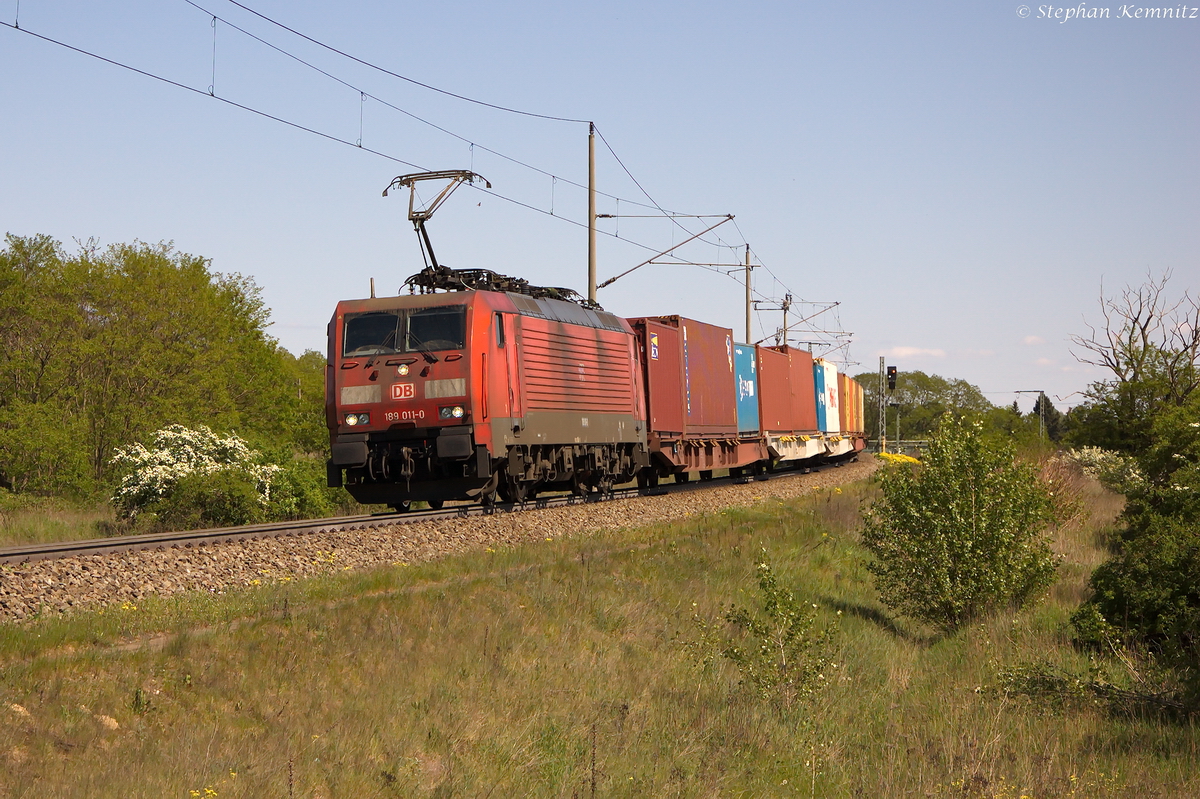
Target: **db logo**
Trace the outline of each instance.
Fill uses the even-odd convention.
[[[411,399],[415,397],[414,383],[396,383],[391,385],[391,399],[396,400],[400,400]]]

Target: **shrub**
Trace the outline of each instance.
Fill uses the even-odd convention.
[[[1151,425],[1151,443],[1138,457],[1145,479],[1130,493],[1122,519],[1125,525],[1112,543],[1112,557],[1093,572],[1090,584],[1092,595],[1073,618],[1078,643],[1103,648],[1111,639],[1127,646],[1144,648],[1167,668],[1172,670],[1185,705],[1194,711],[1200,707],[1200,591],[1200,465],[1200,394],[1183,405],[1161,411]]]
[[[234,469],[226,468],[208,472],[193,472],[179,479],[168,494],[145,508],[156,516],[157,526],[173,530],[236,526],[267,521],[267,511],[255,481],[244,473]]]
[[[771,567],[765,560],[765,549],[764,560],[758,566],[758,609],[751,609],[731,604],[723,619],[735,631],[732,637],[721,636],[714,624],[697,617],[695,621],[701,633],[700,641],[687,645],[695,657],[707,666],[717,653],[734,664],[742,676],[742,684],[749,684],[760,696],[789,708],[798,701],[808,700],[829,682],[830,672],[838,666],[832,659],[832,628],[818,629],[816,625],[817,606],[799,602],[790,590],[779,586]]]
[[[1056,515],[1053,493],[1039,481],[1035,468],[1015,461],[1010,443],[987,440],[980,424],[947,415],[931,441],[919,467],[893,466],[881,473],[883,497],[867,511],[862,540],[874,559],[869,566],[883,602],[897,612],[949,632],[1000,606],[1025,604],[1050,585],[1057,567],[1044,531]]]
[[[881,459],[887,464],[892,465],[906,464],[911,465],[920,463],[919,459],[908,455],[897,453],[891,453],[881,452],[875,456]]]
[[[1085,475],[1097,480],[1109,490],[1122,494],[1128,494],[1143,486],[1146,480],[1135,459],[1127,455],[1097,447],[1085,447],[1069,450],[1064,454],[1067,459],[1079,465]]]
[[[271,484],[280,467],[260,462],[260,455],[234,434],[223,439],[206,426],[194,430],[179,425],[171,425],[154,432],[150,447],[138,443],[116,450],[111,463],[128,469],[111,500],[124,518],[133,519],[142,510],[167,498],[182,480],[194,474],[203,476],[222,472],[239,474],[241,478],[252,483],[260,503],[265,504],[270,498]],[[217,478],[214,484],[223,483],[228,491],[233,484],[232,477]]]
[[[313,458],[296,458],[284,465],[273,479],[271,492],[270,513],[273,519],[299,519],[320,518],[334,515],[342,511],[349,495],[341,489],[332,489],[327,486],[325,460]]]

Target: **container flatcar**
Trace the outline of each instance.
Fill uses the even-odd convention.
[[[812,355],[808,351],[794,349],[785,345],[777,347],[758,347],[761,430],[771,458],[783,462],[812,462],[825,455],[825,442],[817,423],[813,363]]]
[[[768,455],[756,425],[740,436],[734,344],[732,330],[678,316],[666,316],[628,319],[638,339],[645,375],[646,406],[648,410],[648,445],[654,467],[642,482],[654,482],[658,477],[675,474],[680,481],[697,472],[703,476],[715,469],[738,469],[767,461]]]

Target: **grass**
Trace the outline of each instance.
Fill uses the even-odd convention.
[[[115,516],[113,510],[107,505],[75,504],[45,499],[24,503],[13,503],[11,508],[0,506],[0,547],[86,539],[98,536],[97,524],[101,522],[111,522]]]
[[[1065,629],[1117,503],[1102,493],[1086,497],[1093,517],[1059,532],[1057,547],[1069,560],[1047,602],[1028,611],[998,615],[948,638],[888,617],[876,601],[854,533],[861,504],[874,490],[865,484],[653,528],[592,536],[572,536],[536,545],[218,595],[195,594],[0,631],[0,797],[393,797],[898,796],[1027,797],[1193,796],[1200,787],[1195,727],[1107,716],[1089,707],[1050,713],[993,691],[996,669],[1004,664],[1047,659],[1072,669],[1084,666]],[[820,620],[838,628],[837,676],[814,703],[785,710],[744,689],[730,666],[699,667],[683,646],[695,636],[694,616],[713,619],[732,603],[751,604],[763,548],[782,583],[820,607]]]
[[[10,508],[0,504],[0,547],[80,540],[130,533],[152,532],[158,529],[151,525],[129,529],[115,523],[116,513],[112,506],[106,503],[72,502],[47,498],[23,499],[20,503],[9,500]],[[391,511],[386,505],[362,505],[350,500],[347,494],[345,503],[330,512],[339,515],[364,515]],[[0,501],[11,497],[0,494]],[[417,507],[424,507],[424,503],[419,503]]]

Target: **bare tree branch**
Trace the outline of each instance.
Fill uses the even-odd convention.
[[[1103,323],[1101,331],[1085,321],[1089,331],[1088,336],[1073,336],[1072,341],[1079,350],[1073,353],[1079,362],[1107,369],[1113,373],[1116,384],[1143,383],[1159,383],[1160,401],[1181,405],[1200,384],[1200,300],[1186,291],[1174,303],[1168,299],[1166,290],[1171,277],[1169,270],[1157,278],[1148,274],[1146,282],[1136,287],[1126,287],[1119,296],[1106,297],[1101,286],[1100,304]]]

